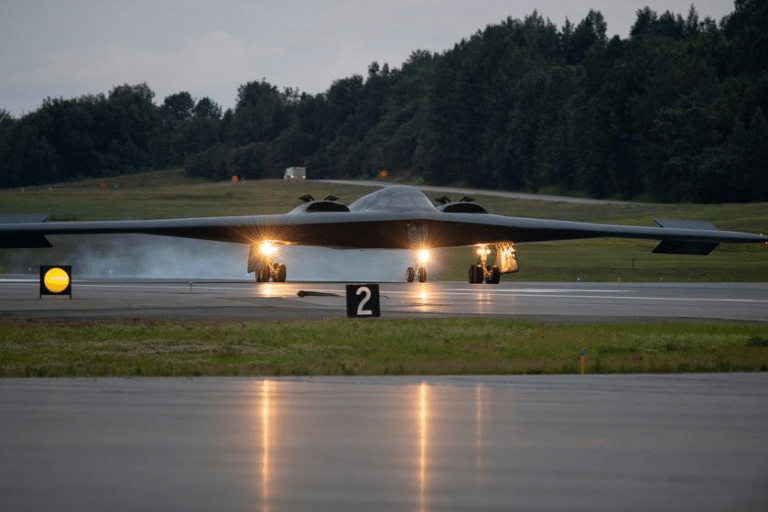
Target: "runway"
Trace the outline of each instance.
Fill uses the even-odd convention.
[[[649,510],[762,511],[768,509],[768,373],[745,374],[504,376],[303,378],[95,379],[0,379],[0,493],[3,511],[52,510],[282,511],[452,511],[456,510],[581,511]],[[180,321],[281,322],[346,317],[345,282],[260,283],[226,278],[165,279],[113,277],[115,273],[136,274],[167,260],[166,272],[205,272],[238,268],[248,252],[180,243],[170,257],[155,258],[156,244],[124,237],[118,247],[85,251],[88,275],[104,275],[98,279],[75,278],[71,297],[40,297],[36,275],[0,275],[0,316],[4,319],[55,319],[76,326],[83,319],[169,319]],[[500,285],[472,285],[464,282],[380,283],[382,318],[430,318],[453,317],[514,318],[561,323],[693,320],[768,323],[768,284],[525,282],[506,277]],[[291,276],[324,276],[373,275],[366,264],[338,258],[362,256],[356,253],[312,260],[316,268],[291,265]],[[376,268],[404,268],[409,262],[403,254],[403,259]]]
[[[382,318],[468,316],[525,318],[549,322],[626,321],[636,320],[651,321],[681,319],[768,322],[768,284],[672,283],[534,283],[509,280],[497,285],[474,285],[456,282],[380,283]],[[239,321],[273,321],[346,316],[345,283],[259,283],[243,280],[74,279],[72,297],[39,297],[38,279],[27,276],[1,276],[0,281],[0,312],[4,318],[158,318],[187,319],[235,319]]]
[[[582,511],[650,510],[655,511],[764,511],[768,505],[768,374],[687,375],[343,378],[63,379],[0,380],[0,489],[4,511],[48,510],[69,511],[113,510],[220,511],[448,511],[461,510]]]
[[[768,373],[695,375],[376,377],[370,378],[0,379],[0,492],[5,510],[305,511],[391,511],[516,510],[526,511],[701,510],[765,510],[768,503]],[[706,320],[716,319],[767,323],[768,284],[715,284],[533,283],[510,281],[494,286],[447,282],[381,284],[382,318],[466,316],[530,318],[548,322]],[[346,316],[343,283],[264,283],[212,280],[74,279],[72,297],[39,297],[38,281],[27,276],[0,277],[0,312],[3,318],[103,319],[120,318],[167,318],[181,320],[283,321]]]

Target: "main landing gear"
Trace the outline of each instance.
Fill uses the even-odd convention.
[[[271,280],[275,282],[285,282],[287,273],[286,266],[272,261],[272,257],[277,253],[277,246],[273,243],[266,241],[259,245],[253,244],[249,253],[248,272],[254,272],[256,282],[267,282]]]
[[[285,282],[287,273],[285,264],[271,263],[265,262],[262,266],[257,269],[255,273],[256,282],[267,282],[271,279],[275,282]]]
[[[500,281],[501,272],[497,265],[485,266],[478,264],[469,267],[469,283],[474,284],[480,284],[484,283],[491,284],[498,284]]]
[[[493,246],[496,252],[494,265],[488,265],[488,257],[491,252],[491,248],[483,244],[476,246],[475,251],[475,255],[477,259],[477,263],[469,267],[468,276],[468,280],[470,284],[499,284],[502,273],[510,273],[517,272],[519,269],[516,257],[516,252],[512,243],[501,243]]]

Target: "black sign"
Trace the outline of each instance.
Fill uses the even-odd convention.
[[[40,266],[40,298],[44,295],[67,295],[71,298],[72,294],[71,279],[71,266]]]
[[[347,317],[380,317],[379,284],[361,284],[359,285],[346,285]]]

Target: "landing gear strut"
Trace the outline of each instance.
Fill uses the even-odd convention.
[[[255,244],[251,245],[248,264],[248,272],[254,272],[256,282],[267,282],[271,280],[275,282],[285,282],[287,273],[285,265],[273,262],[272,258],[277,252],[277,246],[273,243],[266,241],[259,245]]]
[[[468,278],[469,283],[474,284],[498,284],[502,273],[508,273],[517,272],[519,268],[517,263],[515,250],[512,243],[503,243],[495,246],[496,254],[496,260],[494,265],[488,265],[488,257],[492,250],[486,245],[478,245],[475,250],[475,254],[477,259],[477,263],[469,267]]]
[[[469,266],[469,283],[474,284],[480,284],[484,283],[491,284],[498,284],[500,281],[501,272],[497,265],[484,266],[480,264]]]
[[[257,270],[256,268],[255,277],[257,282],[267,282],[271,279],[275,282],[285,282],[287,274],[286,266],[283,264],[264,262]]]
[[[418,280],[421,284],[427,281],[427,276],[426,265],[430,257],[428,249],[420,249],[415,251],[414,258],[416,264],[412,267],[408,267],[406,273],[406,281],[411,284],[418,276]]]
[[[412,267],[408,267],[406,273],[406,279],[408,283],[413,283],[418,275],[418,281],[422,283],[426,282],[427,278],[427,273],[425,267],[418,267],[417,270]]]

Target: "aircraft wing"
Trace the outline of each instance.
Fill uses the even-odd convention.
[[[768,243],[768,237],[744,232],[721,231],[709,222],[669,220],[665,219],[656,220],[657,226],[620,225],[554,220],[486,215],[464,214],[450,230],[451,238],[446,245],[456,245],[459,240],[471,240],[478,244],[508,241],[520,243],[595,238],[620,238],[658,240],[660,244],[653,250],[657,253],[684,254],[707,254],[721,243]]]
[[[501,243],[520,243],[605,237],[657,240],[661,242],[654,252],[685,254],[708,254],[718,243],[768,243],[768,237],[744,232],[720,231],[707,222],[658,220],[658,227],[604,224],[502,216],[483,213],[453,213],[426,210],[413,212],[361,212],[349,211],[247,216],[141,220],[70,222],[42,222],[43,217],[26,218],[8,222],[9,217],[0,218],[0,248],[51,247],[47,235],[73,235],[138,233],[250,244],[268,240],[291,244],[346,248],[378,248],[411,249],[419,247],[443,247]]]
[[[500,275],[518,271],[514,244],[522,243],[605,237],[658,240],[657,253],[706,255],[721,243],[768,243],[768,237],[744,232],[720,231],[711,223],[698,221],[656,220],[657,226],[617,225],[492,215],[468,197],[454,203],[445,196],[435,200],[441,205],[435,206],[420,190],[406,186],[389,186],[364,196],[347,206],[337,202],[333,195],[317,202],[309,193],[301,198],[305,203],[286,214],[172,219],[71,222],[46,222],[47,215],[22,215],[0,216],[0,248],[34,248],[52,246],[46,237],[57,235],[126,234],[147,234],[249,244],[248,271],[254,273],[258,282],[286,280],[286,265],[273,261],[275,244],[292,244],[338,248],[383,249],[412,249],[419,261],[416,267],[407,267],[406,281],[427,280],[425,249],[444,247],[478,245],[474,252],[478,262],[468,268],[469,283],[499,284]],[[492,247],[496,252],[495,263],[489,266],[488,257]]]

